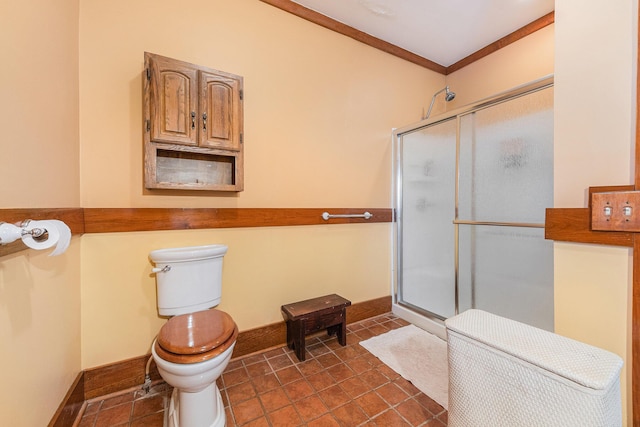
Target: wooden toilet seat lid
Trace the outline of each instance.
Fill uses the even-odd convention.
[[[157,338],[157,344],[161,349],[179,356],[197,355],[219,349],[220,353],[233,344],[238,333],[236,324],[228,314],[222,311],[214,309],[211,309],[172,317],[161,329]],[[225,349],[220,349],[223,345]]]

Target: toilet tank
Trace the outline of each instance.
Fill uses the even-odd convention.
[[[156,276],[158,313],[163,316],[172,316],[204,310],[218,305],[221,299],[223,258],[228,248],[224,245],[205,245],[162,249],[151,251],[149,257],[156,266],[152,271]]]

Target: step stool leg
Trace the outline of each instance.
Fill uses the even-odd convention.
[[[287,320],[286,325],[286,337],[287,347],[290,349],[294,349],[294,343],[293,324],[294,322],[290,320]]]
[[[346,338],[347,334],[346,327],[346,321],[344,321],[339,325],[336,326],[338,342],[343,346],[346,346]]]
[[[295,353],[299,361],[305,361],[305,334],[304,321],[298,320],[293,322],[293,332],[292,330]]]

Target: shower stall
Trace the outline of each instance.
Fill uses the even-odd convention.
[[[394,201],[395,205],[393,311],[397,315],[440,336],[444,336],[443,320],[472,307],[553,331],[553,244],[544,239],[545,208],[553,206],[553,77],[540,80],[436,117],[394,130]]]

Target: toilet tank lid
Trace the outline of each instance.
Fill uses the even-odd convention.
[[[525,361],[574,382],[595,390],[605,390],[618,378],[623,362],[619,356],[608,351],[544,330],[519,322],[476,309],[470,309],[445,321],[448,336],[453,332],[482,343],[490,347]]]
[[[154,263],[166,263],[188,261],[193,261],[218,257],[224,256],[229,248],[226,245],[218,244],[208,245],[170,248],[168,248],[155,250],[151,251],[149,256]]]

